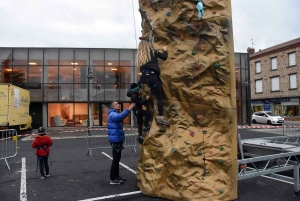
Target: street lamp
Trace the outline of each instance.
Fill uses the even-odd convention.
[[[87,124],[88,130],[88,135],[90,135],[90,80],[94,78],[93,72],[92,72],[90,67],[88,67],[88,76],[87,74],[88,82],[88,120]]]

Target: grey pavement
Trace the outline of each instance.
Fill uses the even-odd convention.
[[[9,162],[11,169],[8,170],[3,160],[0,160],[0,200],[7,201],[11,201],[20,200],[21,171],[22,167],[22,158],[26,158],[26,186],[27,200],[59,201],[70,200],[129,200],[136,201],[165,200],[167,199],[149,197],[139,193],[139,189],[136,185],[136,177],[134,173],[139,155],[139,146],[136,146],[137,152],[133,152],[131,148],[125,148],[122,154],[121,163],[125,165],[120,167],[120,174],[128,180],[122,185],[115,185],[113,186],[109,184],[109,173],[111,160],[107,155],[111,156],[111,149],[101,149],[93,151],[93,157],[87,155],[86,131],[75,131],[79,128],[69,128],[65,129],[57,128],[48,128],[49,135],[54,138],[54,144],[51,150],[51,158],[52,164],[50,168],[51,177],[47,179],[41,180],[38,172],[36,172],[36,159],[34,151],[31,147],[33,136],[28,136],[20,137],[18,144],[18,153],[16,157],[12,158]],[[257,177],[255,178],[243,180],[238,182],[238,197],[237,201],[287,201],[300,200],[294,196],[293,185],[264,177]],[[243,139],[250,138],[272,136],[280,135],[280,129],[242,129],[237,131],[241,134]],[[120,196],[116,196],[124,193],[128,195]],[[135,194],[130,195],[131,191]],[[87,130],[81,128],[78,130]],[[111,196],[110,198],[105,196]]]

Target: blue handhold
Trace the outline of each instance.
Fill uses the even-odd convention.
[[[166,16],[168,16],[169,18],[170,14],[170,12],[169,10],[166,14]]]
[[[172,148],[172,151],[173,153],[177,151],[177,149],[176,148]]]
[[[204,14],[203,3],[200,1],[199,1],[196,6],[196,7],[198,11],[198,18],[201,19]]]

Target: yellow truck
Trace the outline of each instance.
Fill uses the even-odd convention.
[[[3,128],[8,128],[20,130],[31,130],[32,117],[29,114],[30,97],[30,93],[29,91],[13,85],[11,84],[0,84],[0,127]]]

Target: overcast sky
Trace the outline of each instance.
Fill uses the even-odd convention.
[[[135,31],[136,26],[136,37],[138,38],[141,34],[141,18],[138,9],[138,0],[133,0],[135,20],[135,26],[134,24],[132,0],[21,0],[1,0],[0,7],[1,18],[0,23],[0,47],[88,47],[111,48],[136,48]],[[263,49],[300,37],[300,0],[232,0],[232,5],[233,19],[234,41],[235,52],[246,52],[247,48],[252,46],[252,38],[256,50]]]

